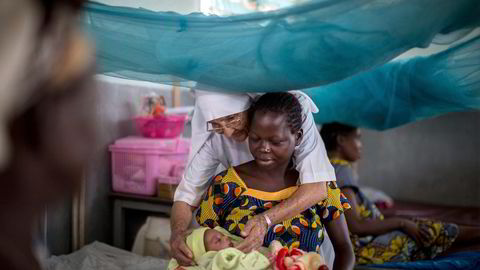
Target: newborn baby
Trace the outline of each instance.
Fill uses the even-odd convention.
[[[246,254],[233,247],[233,245],[243,240],[242,238],[231,234],[220,226],[213,229],[206,227],[201,227],[194,230],[187,238],[186,242],[193,254],[193,259],[196,264],[195,266],[183,267],[179,266],[175,259],[171,259],[167,270],[211,270],[215,269],[230,270],[329,270],[322,256],[314,252],[305,252],[295,248],[291,249],[282,246],[280,242],[275,240],[270,244],[269,248],[261,248],[260,251],[252,251]]]
[[[231,239],[226,235],[215,229],[207,229],[204,233],[204,244],[206,252],[211,251],[219,251],[229,247],[233,247],[233,243]]]
[[[235,243],[240,242],[242,238],[231,234],[220,226],[213,229],[206,227],[201,227],[196,229],[187,237],[186,242],[193,254],[193,259],[196,265],[188,267],[180,267],[175,259],[171,259],[168,266],[168,270],[177,270],[181,269],[194,270],[209,270],[213,269],[236,270],[265,270],[269,268],[270,263],[267,257],[258,251],[253,251],[246,254],[233,247]]]

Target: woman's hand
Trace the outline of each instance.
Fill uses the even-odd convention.
[[[235,247],[241,251],[247,253],[253,250],[257,250],[259,248],[263,245],[264,238],[268,231],[266,219],[261,215],[257,215],[250,219],[247,223],[244,228],[244,229],[241,233],[242,237],[247,237],[240,243]]]
[[[170,237],[171,256],[176,259],[180,266],[190,266],[194,265],[193,256],[192,252],[186,244],[186,238],[191,232],[191,230],[180,232],[172,232],[171,239]]]
[[[407,219],[403,219],[402,230],[415,240],[415,241],[419,246],[423,246],[423,244],[429,241],[430,237],[430,235],[427,228],[422,227],[418,226],[415,222]]]

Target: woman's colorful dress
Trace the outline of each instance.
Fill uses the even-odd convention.
[[[289,197],[297,190],[297,186],[287,188],[277,192],[266,192],[248,188],[232,167],[214,177],[200,205],[200,208],[196,215],[197,222],[201,225],[210,227],[221,226],[233,234],[239,235],[250,218],[271,208]],[[281,223],[273,225],[268,231],[265,237],[263,245],[268,246],[272,240],[279,240],[284,246],[300,248],[305,251],[318,251],[324,237],[324,223],[340,217],[344,210],[350,208],[346,198],[334,182],[328,182],[328,198],[298,215]]]
[[[399,229],[382,235],[361,237],[350,233],[350,237],[353,245],[356,257],[357,264],[377,264],[387,262],[405,262],[426,259],[430,259],[443,252],[450,247],[458,235],[458,226],[454,224],[424,219],[413,220],[420,226],[426,227],[430,233],[430,241],[422,243],[424,247],[421,247],[410,237]],[[353,171],[350,163],[344,160],[330,160],[335,169],[338,186],[342,189],[349,188],[353,190],[356,195],[357,203],[357,211],[362,219],[385,219],[373,202],[369,201],[354,183],[353,178]]]

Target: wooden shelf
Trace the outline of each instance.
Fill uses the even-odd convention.
[[[131,194],[111,192],[109,196],[113,203],[113,245],[119,248],[126,249],[126,243],[125,237],[126,227],[126,215],[132,211],[149,212],[153,214],[160,214],[170,216],[173,203],[173,201],[153,196],[144,196]]]
[[[173,204],[173,201],[155,196],[146,196],[131,194],[126,193],[110,192],[109,195],[111,198],[116,199],[130,200],[148,202],[152,203]]]

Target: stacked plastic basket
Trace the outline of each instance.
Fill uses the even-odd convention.
[[[165,199],[172,199],[176,188],[181,179],[187,161],[190,144],[190,140],[181,137],[187,117],[187,115],[180,115],[142,116],[134,119],[137,129],[143,136],[132,136],[123,138],[116,140],[114,144],[110,145],[109,149],[112,155],[112,188],[114,192],[118,192],[152,196],[156,194]]]

